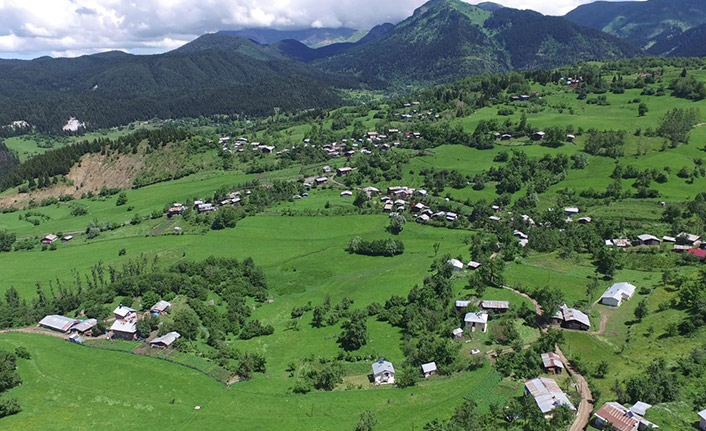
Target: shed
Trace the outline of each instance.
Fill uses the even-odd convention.
[[[157,337],[150,342],[150,346],[154,348],[167,348],[171,346],[175,341],[182,336],[177,332],[173,331],[161,336]]]
[[[636,287],[630,283],[624,282],[614,284],[601,296],[600,301],[602,304],[615,307],[619,307],[623,301],[630,299],[634,294]]]
[[[153,313],[160,314],[164,314],[168,311],[171,306],[170,302],[163,300],[161,300],[151,307],[150,311]]]
[[[98,323],[97,319],[90,318],[80,322],[72,327],[70,331],[86,335],[90,335],[93,333],[93,329]]]
[[[484,310],[490,310],[503,313],[509,310],[510,305],[509,301],[491,300],[482,300],[480,303],[480,307]]]
[[[574,207],[568,207],[564,209],[566,215],[576,215],[580,212],[578,208]]]
[[[436,362],[429,362],[431,363],[422,364],[421,369],[422,367],[422,371],[424,378],[427,378],[437,373],[437,367],[435,363]]]
[[[464,332],[462,328],[457,328],[452,331],[453,338],[459,339],[463,337],[463,332]]]
[[[44,244],[51,244],[58,240],[58,236],[54,234],[49,234],[42,238],[41,243]]]
[[[455,302],[455,306],[456,308],[463,309],[469,307],[471,303],[471,301],[467,300],[458,300],[456,301]]]
[[[64,333],[68,332],[75,324],[79,323],[78,319],[74,319],[67,317],[59,315],[47,315],[39,322],[39,326],[45,328]]]
[[[478,268],[483,265],[479,262],[474,261],[470,261],[467,266],[468,266],[469,269],[474,270],[478,269]]]
[[[136,316],[136,310],[135,310],[130,307],[124,306],[121,303],[113,312],[116,320],[122,320],[131,318]]]
[[[652,407],[652,405],[641,401],[637,401],[630,409],[630,411],[636,414],[644,417],[646,415],[646,411],[650,408]]]
[[[561,374],[564,369],[564,365],[560,358],[555,352],[551,352],[541,354],[541,356],[545,370],[551,374]]]
[[[395,382],[394,378],[395,372],[393,364],[382,357],[380,360],[372,364],[373,378],[375,383],[379,385],[386,384],[394,384]]]
[[[342,197],[351,197],[353,196],[353,192],[348,190],[346,190],[340,193],[341,198]]]
[[[460,271],[464,269],[464,264],[460,261],[457,259],[451,259],[447,261],[448,264],[452,266],[455,271]]]

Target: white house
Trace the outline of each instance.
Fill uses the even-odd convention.
[[[451,259],[447,261],[448,264],[452,266],[455,271],[460,271],[464,269],[464,264],[460,261],[457,259]]]
[[[382,358],[380,360],[372,364],[373,377],[376,384],[380,385],[385,384],[394,384],[395,382],[394,375],[395,377],[395,371],[392,363]]]
[[[470,306],[471,302],[470,300],[456,300],[455,303],[455,307],[461,309],[462,309],[466,308]]]
[[[623,301],[630,299],[634,295],[636,288],[634,285],[626,282],[623,282],[614,284],[601,296],[600,301],[602,304],[615,307],[619,307]]]
[[[435,363],[436,362],[429,362],[431,363],[422,364],[421,369],[422,367],[422,371],[424,378],[427,378],[437,373],[437,367]]]
[[[463,337],[463,329],[461,328],[457,328],[452,331],[453,338],[459,339]]]
[[[474,312],[470,312],[465,315],[464,320],[466,329],[470,329],[472,331],[479,329],[480,331],[486,333],[487,329],[488,314],[484,312],[472,313]]]
[[[702,430],[706,431],[706,409],[698,413],[698,415],[700,419],[700,425],[699,425],[701,429]]]
[[[566,215],[570,216],[579,214],[579,209],[575,207],[568,207],[564,209]]]

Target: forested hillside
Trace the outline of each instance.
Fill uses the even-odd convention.
[[[597,29],[627,40],[641,47],[648,48],[655,42],[677,36],[683,32],[706,22],[706,0],[649,0],[647,1],[623,1],[617,2],[599,1],[582,5],[567,14],[566,18],[574,22]],[[657,55],[663,52],[652,52]]]
[[[331,87],[334,83],[346,87],[347,82],[334,80],[303,64],[286,58],[273,50],[250,41],[221,35],[206,35],[179,49],[165,54],[149,56],[136,56],[115,52],[69,59],[42,58],[31,61],[0,61],[0,124],[7,124],[17,120],[27,121],[39,130],[58,131],[70,117],[76,117],[90,128],[107,127],[155,117],[168,118],[221,114],[268,115],[277,107],[286,110],[338,105],[341,100]]]
[[[324,70],[355,75],[374,85],[425,84],[447,82],[466,75],[539,67],[548,68],[583,60],[617,58],[634,55],[637,51],[627,44],[603,33],[573,24],[561,18],[544,16],[535,12],[493,7],[484,9],[456,0],[432,0],[416,10],[412,16],[375,41],[352,49],[346,52],[315,63]]]

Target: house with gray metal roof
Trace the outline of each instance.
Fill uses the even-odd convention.
[[[557,354],[552,352],[550,352],[541,354],[541,356],[545,370],[551,374],[561,374],[564,369],[564,365],[560,358]]]
[[[39,326],[45,328],[64,333],[68,332],[75,324],[80,322],[76,319],[75,319],[59,315],[47,315],[39,322]]]
[[[435,362],[429,362],[431,363],[422,364],[421,369],[422,367],[422,372],[424,376],[424,378],[427,378],[434,374],[438,372]]]
[[[525,391],[533,397],[541,411],[546,417],[551,416],[551,411],[562,405],[566,405],[572,410],[577,410],[570,401],[567,396],[553,379],[545,378],[536,378],[525,382]]]
[[[600,301],[602,304],[615,307],[619,307],[623,301],[630,299],[634,295],[636,288],[633,284],[625,282],[615,283],[601,296]]]
[[[137,335],[137,330],[135,321],[120,320],[116,320],[112,325],[110,329],[112,332],[112,338],[125,339],[130,340],[134,340]]]
[[[170,302],[163,300],[159,300],[155,305],[151,307],[150,311],[153,313],[162,314],[166,313],[171,306]]]
[[[87,319],[75,325],[71,329],[72,332],[83,334],[88,334],[92,333],[94,327],[97,325],[98,321],[95,319]]]
[[[395,372],[393,364],[382,357],[380,360],[372,364],[373,377],[376,384],[380,385],[385,384],[394,384],[395,382],[394,375],[395,377]]]
[[[487,328],[488,314],[485,312],[480,312],[476,313],[470,312],[465,314],[464,320],[466,329],[470,329],[472,332],[478,329],[482,332],[486,332]]]
[[[566,328],[573,329],[588,330],[590,327],[590,320],[586,314],[576,309],[571,308],[564,304],[560,308],[553,317],[553,322]]]
[[[154,348],[167,348],[171,346],[175,341],[182,336],[177,332],[173,331],[161,336],[157,337],[150,342],[150,346]]]

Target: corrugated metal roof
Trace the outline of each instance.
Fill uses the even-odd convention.
[[[163,300],[159,300],[151,309],[151,311],[156,312],[162,312],[171,307],[171,303],[168,303],[170,302]]]
[[[698,413],[699,417],[705,420],[706,420],[706,409],[703,410]]]
[[[480,313],[474,313],[470,312],[466,314],[464,318],[464,322],[469,323],[487,323],[488,319],[488,314],[479,312]]]
[[[182,336],[177,332],[173,331],[166,334],[160,337],[157,337],[150,342],[150,344],[165,344],[163,345],[169,346]]]
[[[432,372],[437,371],[437,367],[435,363],[436,362],[429,362],[431,363],[422,364],[422,370],[424,373],[428,373]]]
[[[136,333],[137,331],[136,324],[132,322],[116,320],[112,325],[110,329],[112,331],[124,332],[129,333]]]
[[[43,318],[39,323],[39,325],[45,327],[62,332],[67,332],[72,326],[78,322],[78,320],[59,315],[48,315]]]
[[[489,300],[482,300],[481,303],[481,308],[498,309],[508,309],[509,307],[509,301]]]
[[[616,299],[621,300],[623,295],[627,296],[628,298],[632,297],[636,289],[634,285],[626,282],[622,282],[613,284],[600,298],[612,298]]]
[[[631,412],[626,408],[620,404],[615,402],[606,402],[595,414],[596,416],[613,425],[614,428],[618,431],[637,431],[639,427],[642,417]]]
[[[546,378],[537,378],[527,381],[525,385],[526,390],[534,397],[537,404],[541,411],[546,414],[561,405],[567,405],[572,410],[576,410],[576,409],[565,394],[554,380]]]
[[[73,329],[80,332],[84,332],[89,330],[93,328],[93,327],[97,325],[97,320],[95,319],[88,319],[76,324],[73,328]]]
[[[394,374],[395,372],[394,368],[391,362],[387,361],[384,359],[380,359],[380,360],[372,364],[373,375],[378,375],[386,372]]]
[[[547,353],[542,353],[541,357],[543,361],[543,366],[546,368],[558,367],[563,369],[564,365],[558,355],[552,352]]]
[[[124,317],[133,312],[137,312],[136,311],[130,307],[119,305],[113,312],[114,314],[119,316]]]

